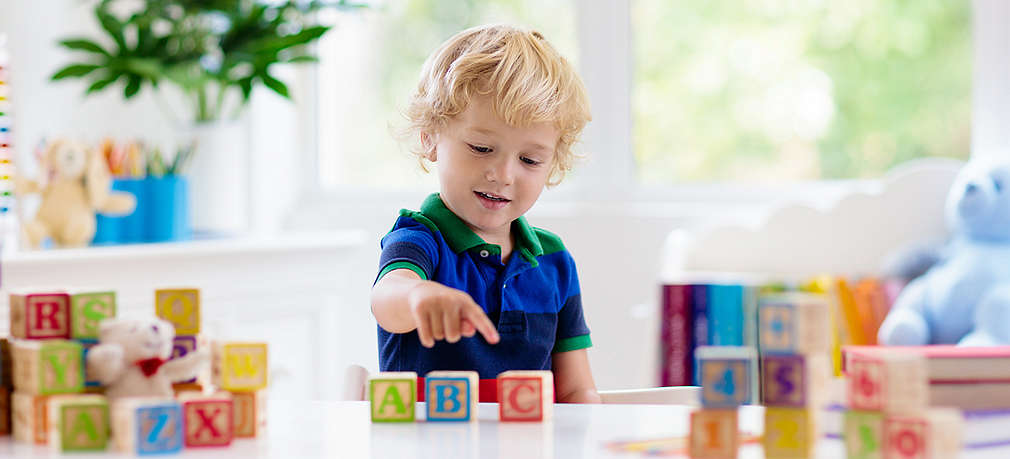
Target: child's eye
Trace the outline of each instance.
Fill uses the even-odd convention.
[[[524,156],[520,158],[522,162],[528,165],[535,166],[541,164],[541,162]]]
[[[491,148],[487,147],[468,144],[471,149],[476,152],[481,153],[489,153],[493,150]]]

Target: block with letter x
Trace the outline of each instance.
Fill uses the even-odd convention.
[[[368,394],[370,402],[371,420],[375,422],[415,422],[415,403],[417,399],[417,374],[413,372],[381,372],[369,377],[368,384]]]
[[[13,337],[27,339],[41,339],[60,338],[67,339],[71,338],[70,297],[66,292],[45,292],[41,293],[15,292],[10,295],[10,332]]]
[[[699,379],[702,389],[701,404],[706,407],[730,408],[747,403],[751,400],[751,390],[752,372],[755,371],[756,353],[752,347],[724,346],[703,346],[696,349],[695,356],[698,365]]]
[[[427,406],[427,421],[473,421],[477,420],[478,386],[479,376],[477,372],[471,371],[432,371],[425,376],[425,398]]]
[[[84,385],[83,347],[80,343],[66,340],[15,340],[12,344],[13,369],[13,381],[16,392],[34,395],[45,395],[82,392]]]
[[[515,421],[541,422],[552,419],[554,398],[554,386],[553,375],[552,371],[534,370],[505,371],[497,376],[500,422]]]
[[[113,408],[113,442],[117,450],[139,455],[176,453],[181,451],[184,443],[184,428],[182,408],[179,402],[170,398],[128,398],[117,401]]]
[[[265,388],[268,383],[268,347],[266,343],[243,342],[218,342],[213,345],[212,358],[213,383],[222,389],[230,391],[253,391]]]
[[[230,394],[221,391],[215,394],[205,394],[197,392],[181,392],[178,397],[182,410],[184,430],[184,441],[185,447],[221,446],[229,445],[233,438],[233,401]]]

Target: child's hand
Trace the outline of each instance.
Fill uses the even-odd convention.
[[[478,330],[489,344],[496,344],[499,340],[499,336],[494,326],[479,305],[465,292],[445,286],[436,282],[425,281],[412,288],[407,297],[411,313],[414,319],[419,338],[423,346],[430,348],[434,346],[436,340],[445,340],[450,343],[455,343],[463,336],[472,338]]]

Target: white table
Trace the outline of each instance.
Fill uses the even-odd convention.
[[[298,459],[311,457],[384,458],[478,458],[482,459],[507,458],[544,458],[617,457],[624,458],[647,457],[639,454],[611,452],[604,447],[606,443],[618,440],[640,440],[686,435],[689,407],[682,406],[610,405],[555,405],[555,420],[543,424],[503,423],[497,422],[497,404],[481,404],[478,423],[446,423],[372,424],[369,419],[369,408],[367,402],[273,401],[269,408],[268,431],[264,438],[252,440],[237,440],[229,447],[222,449],[186,449],[183,458],[271,458]],[[58,457],[46,447],[14,443],[7,437],[0,437],[0,457]],[[761,431],[763,408],[747,406],[740,411],[741,431],[755,433]],[[819,443],[818,458],[844,458],[839,440],[824,440]],[[966,451],[963,458],[1010,458],[1010,448]],[[745,445],[741,449],[740,458],[756,458],[764,456],[759,445]],[[76,454],[63,457],[106,457],[110,455]],[[424,404],[418,404],[418,410],[423,410]]]

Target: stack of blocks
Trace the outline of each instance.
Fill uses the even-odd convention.
[[[759,306],[759,347],[761,352],[763,401],[765,408],[765,429],[763,444],[766,457],[781,457],[798,458],[813,457],[819,429],[818,414],[828,397],[828,386],[831,375],[830,350],[830,312],[828,299],[820,295],[801,293],[791,293],[763,298]]]
[[[84,390],[97,391],[96,384],[85,381],[85,352],[97,341],[99,321],[116,315],[115,293],[106,291],[50,291],[46,292],[15,292],[10,295],[10,325],[13,338],[4,348],[4,359],[11,361],[9,382],[14,386],[9,403],[0,403],[9,407],[11,414],[11,430],[16,440],[51,445],[61,451],[104,450],[109,437],[109,406],[103,395],[83,395]],[[6,385],[0,395],[8,394]]]
[[[692,458],[725,458],[736,457],[739,445],[738,438],[738,407],[752,401],[752,376],[756,369],[756,351],[751,347],[725,346],[702,346],[695,349],[695,357],[699,379],[702,388],[701,409],[691,412],[690,419],[689,452]]]
[[[846,360],[847,390],[849,409],[845,412],[843,435],[848,458],[940,458],[955,457],[960,454],[963,419],[959,410],[951,408],[928,408],[928,389],[927,362],[924,355],[883,348],[870,353],[853,353]]]
[[[497,376],[497,388],[499,399],[499,420],[505,422],[538,422],[549,421],[552,417],[554,397],[553,374],[549,371],[506,371]],[[478,386],[478,373],[471,371],[432,371],[425,376],[424,385],[426,404],[426,419],[430,422],[471,422],[477,420]],[[373,422],[416,422],[415,406],[418,399],[416,391],[418,386],[417,374],[413,372],[382,372],[369,377],[367,393],[370,401],[371,418]]]

